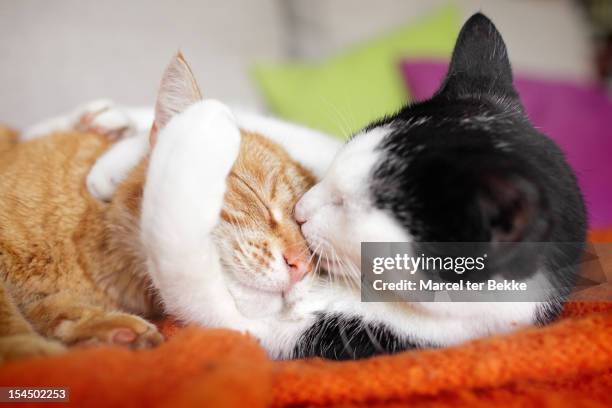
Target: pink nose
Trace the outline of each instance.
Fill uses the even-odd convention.
[[[284,259],[289,269],[290,286],[298,282],[303,279],[306,274],[311,271],[312,267],[311,263],[309,262],[310,254],[303,249],[286,249],[283,254]]]

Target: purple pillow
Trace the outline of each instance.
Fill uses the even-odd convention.
[[[556,141],[564,151],[569,162],[575,171],[588,208],[590,228],[599,228],[612,226],[612,102],[605,92],[596,88],[560,81],[533,79],[517,75],[514,82],[528,115],[535,127]],[[406,60],[401,63],[402,74],[411,95],[416,101],[430,98],[438,88],[447,70],[448,62],[417,60]]]

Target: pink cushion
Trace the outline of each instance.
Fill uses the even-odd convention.
[[[612,102],[602,89],[567,82],[535,79],[516,74],[514,82],[528,115],[535,126],[558,143],[563,150],[576,173],[588,207],[590,228],[596,228],[612,226]],[[447,71],[448,62],[417,60],[406,60],[401,63],[402,72],[411,96],[417,100],[428,99],[436,91]]]

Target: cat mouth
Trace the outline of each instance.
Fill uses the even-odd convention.
[[[229,289],[230,294],[239,312],[245,316],[251,318],[261,318],[275,316],[279,313],[287,308],[287,303],[282,291],[262,289],[252,284],[247,284],[234,278]]]
[[[242,287],[247,290],[260,292],[263,294],[271,296],[281,296],[292,288],[288,287],[285,285],[281,285],[277,288],[264,287],[257,284],[251,279],[245,279],[244,277],[232,276],[234,282],[238,284]]]
[[[238,279],[236,279],[238,283],[246,289],[254,291],[260,292],[267,295],[272,296],[276,295],[281,296],[290,289],[282,288],[275,289],[271,288],[263,288],[255,284],[248,282],[248,283]]]

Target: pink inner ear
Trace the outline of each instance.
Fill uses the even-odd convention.
[[[166,126],[166,125],[175,115],[180,113],[193,104],[202,99],[201,93],[194,76],[188,64],[180,52],[171,60],[162,77],[155,107],[155,129],[152,129],[151,135]]]

